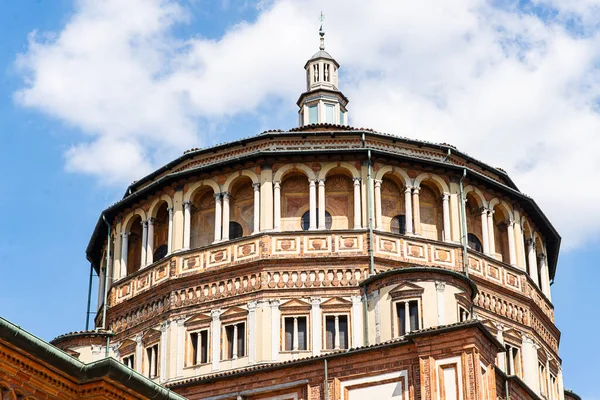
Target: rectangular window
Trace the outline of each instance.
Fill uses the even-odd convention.
[[[334,112],[335,106],[332,104],[325,104],[325,109],[326,113],[325,114],[327,123],[334,123]]]
[[[518,371],[520,370],[520,359],[519,348],[509,344],[505,344],[506,352],[506,359],[507,367],[506,365],[507,370],[506,371],[507,375],[519,375]]]
[[[307,350],[307,317],[284,317],[284,325],[285,337],[284,346],[285,351],[292,351]]]
[[[158,348],[160,347],[156,344],[146,348],[146,364],[145,368],[147,377],[152,379],[158,376]]]
[[[418,300],[404,300],[396,303],[397,318],[398,324],[398,328],[399,336],[402,336],[412,331],[420,329],[419,304]]]
[[[458,306],[458,318],[459,322],[465,322],[469,320],[470,315],[469,311],[465,308],[461,306]]]
[[[325,317],[326,339],[325,348],[329,350],[349,349],[348,320],[348,315],[330,315]]]
[[[192,356],[192,365],[204,364],[208,362],[208,330],[204,330],[202,331],[190,333],[191,348]]]
[[[309,124],[314,124],[318,123],[318,109],[317,105],[311,105],[313,106],[308,106],[309,112]]]
[[[556,376],[551,373],[550,376],[550,386],[551,384],[550,391],[550,399],[553,400],[557,400],[559,399],[558,392],[558,385]]]
[[[135,370],[135,358],[134,354],[132,354],[130,355],[122,358],[122,360],[123,364],[130,368]]]
[[[225,359],[235,359],[245,356],[245,322],[235,324],[226,326],[225,329],[225,338],[226,342],[225,353]]]
[[[539,379],[539,385],[542,396],[547,397],[547,382],[546,369],[544,364],[540,362],[538,363],[539,375],[538,373]]]
[[[344,112],[340,109],[339,119],[339,123],[340,125],[344,125]]]

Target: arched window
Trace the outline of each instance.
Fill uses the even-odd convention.
[[[166,256],[168,251],[168,245],[165,244],[160,246],[154,251],[153,256],[153,261],[155,262],[160,260]]]
[[[302,216],[301,221],[301,225],[303,230],[309,230],[310,224],[310,211],[306,211]],[[325,220],[326,230],[330,230],[332,226],[332,217],[330,213],[326,211],[325,214]],[[318,226],[318,220],[319,210],[317,207],[316,213],[317,217],[317,221],[316,226]]]
[[[243,236],[243,230],[242,225],[237,222],[233,221],[229,221],[229,237],[230,239],[234,239],[239,238]]]
[[[391,221],[390,228],[391,232],[404,235],[406,232],[406,220],[405,215],[396,215]]]
[[[482,245],[480,241],[477,237],[477,236],[471,233],[468,233],[467,236],[468,247],[475,251],[482,252]]]

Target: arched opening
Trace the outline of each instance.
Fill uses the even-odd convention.
[[[253,233],[254,228],[254,193],[252,185],[252,181],[249,177],[243,176],[236,180],[231,188],[230,211],[229,238],[232,239]],[[231,228],[236,229],[235,235]],[[231,224],[233,223],[238,224],[234,226]]]
[[[482,233],[481,210],[481,204],[478,199],[471,193],[467,193],[465,206],[467,225],[467,241],[469,246],[473,245],[472,249],[479,252],[483,252],[482,243],[483,234]]]
[[[168,249],[168,233],[169,217],[168,204],[164,201],[159,204],[153,223],[154,225],[153,250],[153,262],[159,261],[167,255]]]
[[[233,221],[229,221],[229,238],[231,239],[235,239],[243,237],[244,230],[243,229],[242,225],[237,222]]]
[[[190,241],[190,248],[196,248],[206,246],[214,242],[215,204],[214,192],[212,188],[208,187],[202,187],[192,198]]]
[[[422,183],[419,191],[420,223],[423,237],[434,240],[442,241],[443,225],[443,214],[441,194],[437,189],[424,182]]]
[[[537,261],[536,265],[538,274],[537,275],[537,279],[538,281],[536,282],[539,288],[545,293],[545,289],[543,286],[543,281],[544,277],[542,267],[542,262]],[[537,250],[538,254],[538,255],[543,254],[543,245],[541,240],[539,236],[536,236],[535,241],[535,246]]]
[[[127,241],[128,241],[127,248],[127,275],[131,274],[139,270],[141,265],[142,243],[142,221],[141,216],[137,215],[130,220]]]
[[[479,240],[477,236],[472,233],[468,233],[467,236],[467,243],[469,248],[475,251],[479,252],[483,252],[483,249],[481,241]]]
[[[406,233],[406,220],[404,194],[402,189],[404,186],[402,182],[394,176],[390,174],[383,177],[381,187],[381,204],[382,226],[383,230],[402,234]],[[407,217],[412,219],[412,215]]]
[[[309,207],[309,185],[307,176],[297,171],[294,171],[284,175],[281,184],[281,229],[284,231],[294,231],[302,228],[302,216]]]
[[[507,263],[510,263],[509,255],[508,232],[508,226],[509,216],[504,208],[497,205],[494,208],[493,223],[494,221],[494,228],[495,258],[500,261]]]
[[[310,224],[310,211],[307,211],[302,215],[301,220],[301,224],[302,230],[309,230]],[[327,230],[330,230],[332,227],[332,215],[328,212],[326,210],[325,215],[325,225]],[[318,208],[317,209],[317,226],[319,221],[319,217]]]
[[[346,170],[339,168],[334,168],[327,175],[325,183],[326,211],[326,215],[330,214],[331,223],[329,227],[326,224],[326,229],[350,229],[353,227],[354,215],[354,196],[353,181]]]
[[[532,272],[532,267],[530,264],[530,255],[529,255],[531,244],[532,236],[533,236],[530,228],[529,223],[525,222],[523,224],[523,233],[525,245],[525,257],[526,271],[529,276],[531,276]]]

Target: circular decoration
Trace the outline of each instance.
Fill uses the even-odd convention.
[[[354,247],[354,240],[350,238],[346,238],[344,241],[344,245],[346,248],[350,248]]]
[[[290,249],[292,245],[290,240],[282,240],[280,243],[280,248],[286,251]]]
[[[323,247],[323,243],[322,240],[313,240],[312,243],[312,247],[317,250],[322,248]]]
[[[219,251],[221,252],[216,253],[214,257],[217,262],[220,261],[222,261],[224,259],[224,255],[223,251]]]
[[[251,251],[251,246],[249,245],[243,245],[241,249],[242,254],[245,256],[249,255]]]
[[[438,252],[438,258],[442,261],[447,261],[448,257],[448,254],[445,252]]]

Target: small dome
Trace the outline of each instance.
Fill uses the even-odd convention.
[[[312,56],[308,61],[320,58],[323,58],[333,60],[335,61],[333,57],[327,52],[324,50],[320,50]]]

